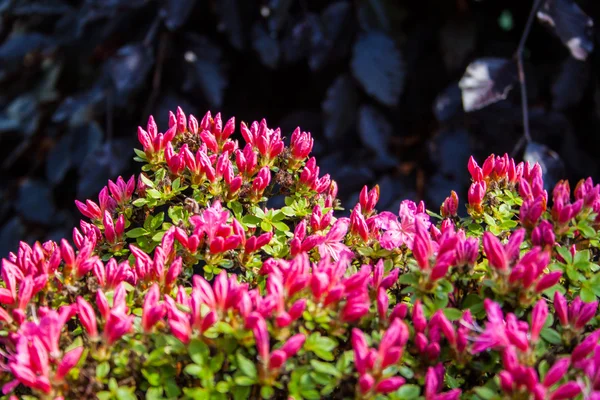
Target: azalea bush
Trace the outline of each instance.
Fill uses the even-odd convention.
[[[598,326],[600,188],[589,179],[578,183],[572,195],[568,182],[558,182],[549,199],[541,167],[491,155],[479,166],[472,157],[467,166],[472,178],[466,206],[468,217],[458,218],[460,201],[453,191],[437,213],[406,199],[397,213],[376,211],[380,188],[364,188],[349,218],[334,216],[342,207],[336,198],[337,184],[321,172],[312,153],[312,135],[297,128],[287,142],[279,129],[268,128],[266,121],[240,124],[207,113],[200,121],[179,109],[169,117],[169,128],[162,134],[152,118],[137,132],[142,149],[134,151],[143,168],[138,178],[110,180],[97,199],[75,202],[84,217],[70,239],[22,246],[2,261],[0,291],[0,381],[5,399],[245,399],[249,398],[314,399],[600,399],[600,330]]]

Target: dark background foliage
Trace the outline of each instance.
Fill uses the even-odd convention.
[[[331,2],[307,0],[156,0],[0,0],[0,255],[16,248],[18,241],[68,237],[79,218],[73,199],[94,198],[108,178],[135,173],[132,148],[136,143],[136,129],[153,113],[163,131],[167,128],[168,112],[178,106],[200,118],[208,110],[249,122],[264,117],[272,127],[280,126],[287,137],[297,125],[314,134],[316,160],[339,182],[341,199],[351,206],[363,184],[381,185],[381,208],[397,211],[400,199],[425,199],[432,210],[455,188],[466,201],[467,159],[472,153],[481,161],[490,153],[508,153],[520,159],[524,154],[522,117],[518,85],[509,93],[508,98],[473,113],[464,113],[458,83],[468,64],[479,57],[513,57],[532,5],[530,1],[470,0],[364,0]],[[529,145],[527,157],[540,156],[549,163],[547,179],[598,177],[600,133],[600,53],[594,51],[585,62],[575,60],[554,32],[535,21],[524,54],[528,88],[531,134],[538,147]],[[595,0],[577,2],[597,22],[600,6]],[[556,151],[561,161],[552,160],[548,149]],[[598,28],[588,40],[598,42]]]

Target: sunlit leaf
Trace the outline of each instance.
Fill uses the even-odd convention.
[[[575,1],[571,0],[546,0],[541,8],[537,13],[538,19],[552,27],[554,31],[563,43],[570,51],[573,57],[579,60],[586,60],[588,55],[594,50],[593,28],[594,22],[590,17],[585,14]]]
[[[516,64],[511,60],[499,58],[482,58],[474,61],[469,65],[459,83],[459,86],[462,92],[462,102],[465,111],[469,112],[477,110],[507,98],[508,94],[513,87],[517,80],[516,69]]]

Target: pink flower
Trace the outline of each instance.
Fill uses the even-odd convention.
[[[118,205],[122,206],[130,200],[135,190],[136,181],[135,180],[135,176],[131,176],[129,180],[126,183],[123,178],[119,176],[114,184],[110,179],[108,182],[108,187],[110,192],[112,196],[115,200]]]
[[[489,265],[495,268],[500,271],[506,271],[508,268],[508,256],[498,238],[490,232],[485,232],[483,236],[483,244],[484,250],[488,258]]]
[[[159,285],[155,283],[151,286],[146,295],[144,301],[142,315],[142,327],[145,332],[150,332],[156,323],[164,317],[167,311],[165,307],[164,303],[159,303],[160,295],[160,290]]]
[[[482,204],[483,200],[485,196],[487,188],[485,181],[475,181],[470,187],[468,191],[468,199],[469,205],[475,212],[479,213],[483,213]]]
[[[429,229],[430,224],[428,215],[419,211],[416,204],[409,200],[405,200],[400,205],[398,218],[389,212],[383,212],[376,216],[374,223],[385,231],[380,240],[381,245],[386,249],[391,250],[404,244],[412,251],[414,237],[416,233],[416,224],[421,223],[427,229]]]
[[[284,144],[281,138],[281,133],[279,128],[273,130],[268,128],[265,118],[259,123],[255,121],[251,125],[249,129],[245,123],[241,123],[241,132],[246,142],[256,147],[265,160],[265,164],[271,164],[274,159],[284,150]]]
[[[349,218],[339,218],[333,225],[325,236],[323,241],[318,246],[319,253],[322,258],[330,257],[335,261],[339,260],[342,254],[352,257],[353,253],[343,242],[344,239],[349,227]]]
[[[549,388],[558,382],[564,377],[567,372],[570,365],[570,359],[567,357],[559,360],[554,363],[552,367],[548,371],[544,379],[543,384],[545,387]]]

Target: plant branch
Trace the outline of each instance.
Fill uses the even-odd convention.
[[[526,81],[523,64],[523,54],[526,40],[527,40],[535,16],[537,11],[541,5],[542,0],[534,0],[534,4],[528,18],[524,31],[522,35],[517,49],[515,55],[518,67],[518,74],[521,90],[521,96],[523,120],[524,136],[527,143],[532,142],[529,125],[528,106],[526,86]]]

